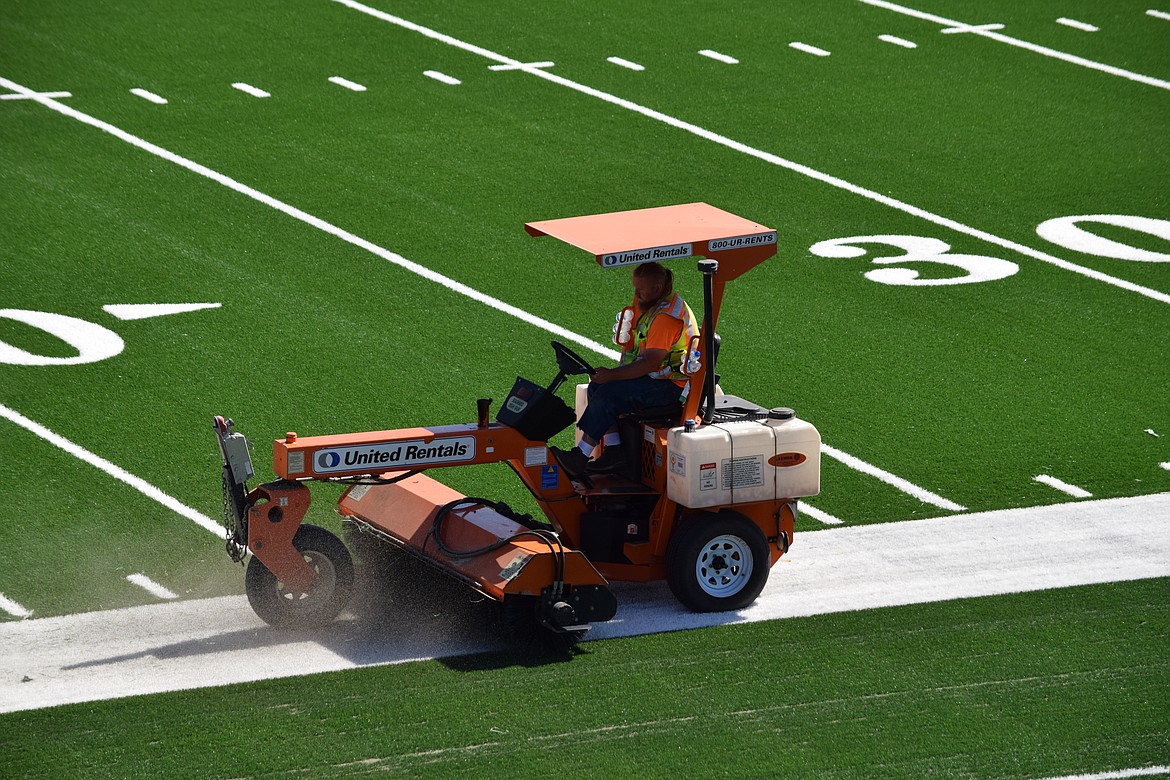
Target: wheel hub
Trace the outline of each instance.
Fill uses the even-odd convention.
[[[710,540],[699,553],[695,565],[696,579],[703,591],[712,596],[723,598],[731,596],[743,589],[749,581],[753,568],[751,551],[746,542],[740,537],[729,534],[723,534]]]

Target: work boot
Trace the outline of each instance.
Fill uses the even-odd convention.
[[[565,450],[555,447],[549,447],[555,459],[562,468],[571,476],[579,477],[585,474],[590,462],[589,458],[579,449],[575,447],[569,450]]]
[[[622,445],[606,446],[600,457],[589,462],[586,467],[586,472],[594,474],[619,472],[625,468],[626,460]]]

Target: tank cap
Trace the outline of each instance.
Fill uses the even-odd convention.
[[[770,410],[768,414],[768,419],[783,420],[792,420],[795,416],[795,412],[793,409],[785,407],[777,407]]]

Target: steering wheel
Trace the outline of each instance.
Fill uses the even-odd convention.
[[[592,376],[596,369],[576,353],[558,341],[554,340],[550,342],[555,352],[558,368],[563,374],[568,375],[587,374]]]

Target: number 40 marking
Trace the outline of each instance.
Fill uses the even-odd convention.
[[[879,283],[902,286],[940,286],[995,281],[1015,274],[1020,268],[1015,262],[979,255],[949,253],[950,245],[936,238],[901,235],[870,235],[825,240],[810,246],[810,252],[820,257],[833,258],[853,258],[865,256],[868,251],[857,244],[884,244],[902,250],[902,255],[874,257],[871,262],[882,265],[915,262],[928,262],[956,267],[966,272],[963,276],[921,279],[918,271],[911,268],[882,268],[866,272],[864,277]],[[1042,238],[1068,249],[1107,258],[1141,262],[1170,262],[1170,254],[1149,251],[1093,234],[1081,228],[1079,223],[1096,223],[1125,228],[1170,241],[1170,221],[1145,217],[1118,215],[1083,215],[1049,219],[1035,229]]]
[[[0,364],[35,366],[84,364],[104,360],[120,354],[126,348],[123,339],[115,332],[99,324],[71,316],[48,312],[14,309],[0,309],[0,317],[29,325],[58,338],[79,352],[76,356],[62,357],[35,354],[18,348],[0,340]],[[109,305],[102,307],[106,312],[122,320],[134,320],[218,307],[220,303],[201,303],[197,304],[177,304]]]

